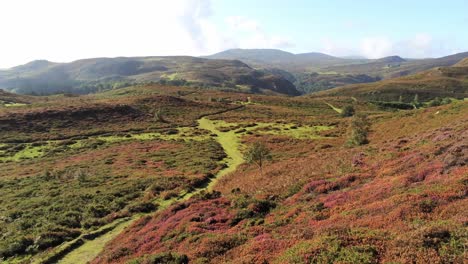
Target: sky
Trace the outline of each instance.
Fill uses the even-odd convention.
[[[363,56],[369,58],[377,58],[394,55],[410,58],[439,57],[468,50],[468,0],[412,0],[373,1],[369,0],[197,0],[6,0],[0,0],[0,68],[7,68],[26,63],[33,60],[42,59],[58,62],[67,62],[79,59],[97,57],[179,55],[199,56],[211,54],[232,48],[275,48],[295,53],[312,52],[321,52],[336,56]]]

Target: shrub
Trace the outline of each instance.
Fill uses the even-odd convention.
[[[0,245],[0,261],[2,258],[6,258],[25,253],[26,249],[31,245],[33,244],[33,239],[23,237],[19,239],[14,241],[3,241]]]
[[[140,258],[129,261],[127,264],[163,264],[161,263],[170,264],[185,264],[189,263],[189,258],[185,255],[180,255],[175,253],[169,252],[159,253],[161,254],[151,255],[147,255]]]
[[[420,210],[424,213],[431,213],[437,206],[437,201],[430,199],[429,200],[425,200],[420,202],[419,205]]]
[[[128,206],[128,211],[132,213],[136,213],[140,212],[147,213],[151,212],[157,209],[157,206],[154,204],[150,202],[143,202],[134,204]]]
[[[39,237],[38,236],[34,242],[34,243],[37,248],[41,250],[56,246],[60,244],[65,241],[70,240],[80,235],[80,232],[76,230],[57,228],[52,228],[52,229],[42,233]]]
[[[355,110],[353,106],[349,105],[345,106],[342,110],[341,115],[343,117],[350,117],[354,115],[355,114]]]
[[[224,254],[230,250],[241,245],[245,243],[248,238],[243,235],[239,234],[233,235],[222,234],[210,237],[202,241],[200,246],[200,250],[197,254],[198,257],[205,257],[211,259]]]
[[[367,139],[370,124],[366,116],[364,115],[357,115],[355,116],[354,116],[350,124],[349,129],[349,134],[348,138],[347,143],[350,146],[357,146],[365,144],[369,143],[368,142],[368,137]]]
[[[263,217],[270,212],[270,210],[276,207],[276,203],[272,201],[266,200],[259,200],[251,198],[247,196],[242,196],[236,199],[237,200],[232,201],[231,206],[236,207],[240,209],[232,219],[231,219],[230,223],[231,227],[236,225],[243,220],[246,219],[260,218]]]
[[[442,100],[438,97],[434,98],[431,102],[430,100],[429,106],[433,107],[436,106],[440,106],[442,104]]]
[[[128,248],[124,247],[122,247],[113,251],[107,256],[107,260],[110,262],[112,262],[113,261],[129,255],[133,252]]]
[[[88,213],[93,217],[97,218],[101,218],[105,216],[111,212],[108,209],[102,205],[98,205],[94,204],[88,208]]]

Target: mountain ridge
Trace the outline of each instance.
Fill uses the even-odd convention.
[[[229,89],[240,89],[255,92],[270,91],[290,95],[300,95],[294,85],[281,76],[259,70],[254,69],[240,60],[212,60],[188,56],[149,56],[143,57],[94,58],[77,60],[69,63],[56,63],[45,61],[35,61],[0,72],[0,88],[20,93],[36,93],[43,94],[61,92],[86,93],[123,86],[133,83],[157,82],[162,81],[178,85],[184,85],[189,84],[201,86],[222,87]]]

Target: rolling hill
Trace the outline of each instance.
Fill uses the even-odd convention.
[[[185,56],[169,57],[97,58],[80,60],[69,63],[54,63],[46,61],[34,61],[24,65],[0,72],[0,88],[23,94],[48,94],[60,92],[81,93],[86,93],[127,86],[132,83],[162,82],[177,85],[189,85],[208,87],[220,87],[226,89],[256,92],[270,92],[291,95],[299,94],[292,83],[278,75],[254,69],[239,60],[212,60]]]
[[[332,66],[324,68],[321,70],[343,74],[365,74],[376,77],[379,77],[383,79],[387,79],[409,75],[430,69],[436,67],[451,66],[468,57],[468,52],[465,52],[439,58],[427,59],[403,59],[397,56],[393,56],[375,60],[367,63],[349,66],[350,65]]]
[[[453,66],[458,67],[468,67],[468,58],[466,58],[460,61],[456,64]]]
[[[353,59],[348,59],[340,58],[321,53],[315,52],[295,54],[275,49],[232,49],[224,51],[209,56],[205,56],[204,58],[215,59],[223,59],[240,60],[254,67],[267,68],[278,68],[289,71],[294,73],[308,71],[314,71],[324,67],[336,65],[345,65],[367,61],[369,60]]]
[[[417,95],[421,101],[426,101],[434,99],[436,97],[448,97],[462,99],[468,97],[468,68],[465,64],[467,60],[462,61],[455,67],[438,67],[422,72],[413,75],[366,84],[362,84],[350,85],[336,88],[318,93],[317,96],[351,96],[368,100],[383,101],[396,101],[411,102]]]
[[[344,85],[360,83],[368,83],[378,81],[384,79],[389,79],[413,74],[436,67],[451,66],[468,56],[468,52],[456,54],[444,57],[431,59],[405,59],[398,56],[391,56],[373,60],[356,57],[346,58],[340,58],[321,53],[309,53],[295,54],[279,50],[245,49],[231,49],[204,58],[219,59],[235,59],[240,60],[255,68],[264,69],[274,68],[289,72],[294,76],[294,83],[299,90],[304,93],[308,93],[325,90]]]

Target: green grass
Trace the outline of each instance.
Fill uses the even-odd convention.
[[[215,178],[206,187],[197,189],[196,191],[190,192],[184,191],[179,196],[164,201],[158,200],[159,210],[166,208],[176,202],[186,200],[203,190],[211,190],[219,178],[236,170],[238,166],[244,162],[243,156],[240,150],[241,146],[240,139],[241,135],[237,134],[233,131],[226,132],[222,132],[217,129],[217,126],[221,124],[224,125],[228,124],[220,121],[213,121],[206,118],[199,119],[199,128],[206,130],[217,135],[216,140],[222,147],[228,157],[222,161],[227,163],[227,167],[216,174]],[[82,245],[65,256],[59,263],[87,263],[96,257],[104,247],[105,243],[111,240],[124,230],[128,226],[141,217],[141,216],[136,216],[127,221],[119,222],[115,226],[115,228],[93,240],[88,240]],[[183,128],[182,131],[190,132],[190,129]],[[151,138],[152,136],[146,135],[142,138]],[[111,141],[117,140],[116,138],[112,138]]]
[[[25,106],[28,104],[21,103],[5,102],[1,103],[3,102],[0,102],[0,106],[2,105],[6,107],[18,107]]]
[[[298,139],[319,139],[323,137],[317,135],[317,132],[329,130],[335,128],[332,126],[311,126],[303,125],[299,126],[291,123],[286,124],[268,123],[258,123],[258,127],[252,131],[260,134],[281,135],[286,136]]]
[[[329,106],[335,111],[340,114],[341,114],[343,110],[334,106],[333,105],[329,103],[324,103],[327,104]]]
[[[17,162],[26,159],[32,159],[40,157],[42,157],[50,147],[50,144],[47,144],[39,146],[33,146],[30,144],[25,144],[25,148],[19,151],[15,152],[7,152],[3,150],[0,150],[0,161],[6,162],[9,161],[13,161]],[[6,146],[6,144],[2,144],[0,147]]]
[[[106,243],[110,241],[123,231],[127,227],[132,224],[136,220],[140,217],[135,217],[130,220],[124,221],[119,222],[112,230],[92,240],[88,240],[82,245],[75,250],[68,254],[62,259],[57,263],[62,264],[67,264],[86,263],[94,259],[103,249]]]
[[[227,124],[221,121],[213,121],[206,118],[199,119],[199,127],[207,130],[217,135],[216,139],[223,148],[228,157],[227,160],[228,167],[221,172],[218,176],[222,176],[235,171],[238,166],[244,162],[243,156],[240,150],[241,149],[240,136],[233,131],[226,132],[222,132],[217,129],[217,126],[221,123]]]
[[[317,134],[318,132],[323,131],[329,130],[335,128],[332,126],[319,126],[301,125],[293,123],[283,123],[267,122],[245,123],[227,123],[219,120],[215,122],[217,126],[215,129],[222,131],[228,130],[236,132],[235,134],[243,135],[248,134],[277,135],[285,136],[298,139],[318,139],[323,138]]]
[[[53,140],[44,142],[41,146],[35,146],[29,143],[25,144],[25,148],[21,150],[13,152],[7,152],[4,150],[0,150],[0,162],[6,162],[11,161],[16,162],[27,159],[33,159],[40,158],[52,151],[75,150],[83,149],[89,147],[89,144],[99,141],[110,144],[114,143],[139,140],[142,141],[147,141],[159,139],[169,141],[173,140],[194,141],[201,141],[209,139],[209,136],[198,131],[191,127],[182,127],[177,129],[177,134],[166,134],[158,132],[152,132],[135,134],[119,135],[114,135],[91,137],[87,139],[77,140],[73,143],[65,146],[62,144],[65,140]],[[6,148],[7,144],[0,144],[0,149]]]

